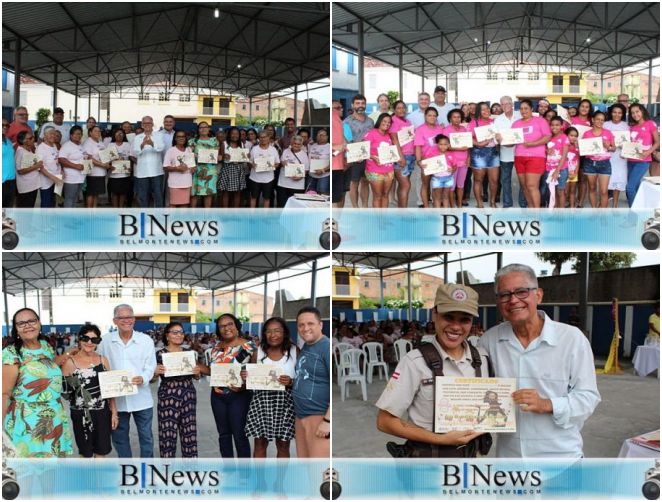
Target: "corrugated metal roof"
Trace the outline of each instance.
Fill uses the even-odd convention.
[[[329,77],[329,4],[320,2],[298,3],[90,3],[86,2],[54,3],[3,3],[3,65],[14,69],[16,40],[21,38],[21,71],[48,84],[54,83],[54,67],[58,66],[58,88],[74,93],[78,77],[80,95],[86,95],[91,86],[93,93],[115,91],[120,87],[133,87],[151,81],[204,88],[222,88],[224,92],[254,96]],[[219,7],[220,19],[214,19],[213,10]]]
[[[659,57],[659,2],[640,3],[636,2],[614,3],[580,2],[550,3],[489,3],[469,2],[367,3],[339,2],[333,4],[333,43],[354,52],[358,51],[358,21],[363,20],[365,54],[399,67],[399,50],[403,46],[403,69],[421,75],[423,63],[426,72],[455,73],[472,68],[516,61],[522,64],[544,64],[556,67],[573,65],[574,69],[603,73],[616,70]]]

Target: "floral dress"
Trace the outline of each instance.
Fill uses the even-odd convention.
[[[37,349],[22,347],[19,355],[13,344],[3,349],[3,365],[18,365],[18,377],[11,395],[8,412],[4,421],[4,429],[16,448],[18,457],[62,457],[71,454],[73,450],[68,418],[60,399],[62,391],[62,372],[54,360],[54,351],[46,341],[40,340],[41,347]]]
[[[192,188],[192,196],[199,196],[215,195],[217,192],[217,181],[218,175],[216,163],[212,163],[202,164],[198,163],[197,168],[193,175]],[[192,138],[188,144],[197,156],[200,150],[209,149],[218,150],[219,146],[218,141],[214,137],[206,139]]]

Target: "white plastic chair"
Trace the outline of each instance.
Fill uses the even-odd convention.
[[[427,335],[423,335],[420,342],[423,343],[432,343],[432,342],[436,337],[436,335],[430,334],[425,334]]]
[[[363,401],[367,401],[366,370],[366,364],[367,358],[364,352],[360,349],[351,348],[344,351],[340,354],[339,384],[341,392],[341,400],[344,401],[346,394],[346,384],[349,382],[358,382],[361,386]]]
[[[343,342],[338,343],[333,351],[334,362],[336,366],[337,374],[338,384],[340,384],[340,376],[342,372],[342,362],[341,355],[344,351],[349,350],[355,348],[349,343]]]
[[[407,353],[413,349],[413,345],[411,341],[404,339],[399,339],[394,342],[394,346],[396,358],[395,360],[399,362]]]
[[[388,364],[384,361],[383,344],[378,342],[367,342],[362,347],[367,359],[367,379],[368,383],[372,383],[372,378],[374,371],[375,366],[380,370],[379,373],[380,380],[384,379],[388,379]]]

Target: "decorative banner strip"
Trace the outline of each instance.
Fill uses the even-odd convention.
[[[524,459],[503,459],[489,458],[460,460],[452,459],[423,460],[398,458],[394,459],[334,459],[333,466],[338,481],[333,490],[339,500],[384,499],[397,500],[426,499],[435,500],[456,499],[460,500],[493,499],[562,499],[567,500],[590,499],[630,499],[659,498],[659,459],[559,459],[555,460],[528,458]]]
[[[2,241],[4,250],[66,250],[77,249],[113,251],[142,250],[165,248],[172,250],[201,251],[220,250],[226,251],[279,250],[320,250],[325,242],[328,246],[330,210],[325,208],[285,209],[198,210],[194,209],[86,209],[8,209],[3,212],[3,232]]]
[[[235,499],[304,499],[319,500],[328,492],[329,460],[271,459],[260,460],[240,459],[25,459],[8,458],[7,462],[10,473],[3,467],[3,498],[13,498],[15,485],[8,487],[13,474],[19,490],[17,500],[38,499],[184,499],[192,497],[210,500]]]
[[[341,241],[338,251],[396,251],[415,249],[419,251],[488,249],[514,251],[588,249],[604,250],[607,245],[611,251],[653,249],[659,248],[659,210],[598,209],[554,210],[547,209],[469,210],[413,209],[366,210],[344,209],[333,213]]]

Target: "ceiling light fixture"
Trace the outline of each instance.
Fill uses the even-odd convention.
[[[214,10],[214,18],[218,18],[217,19],[220,17],[220,12],[218,7],[217,6]]]

